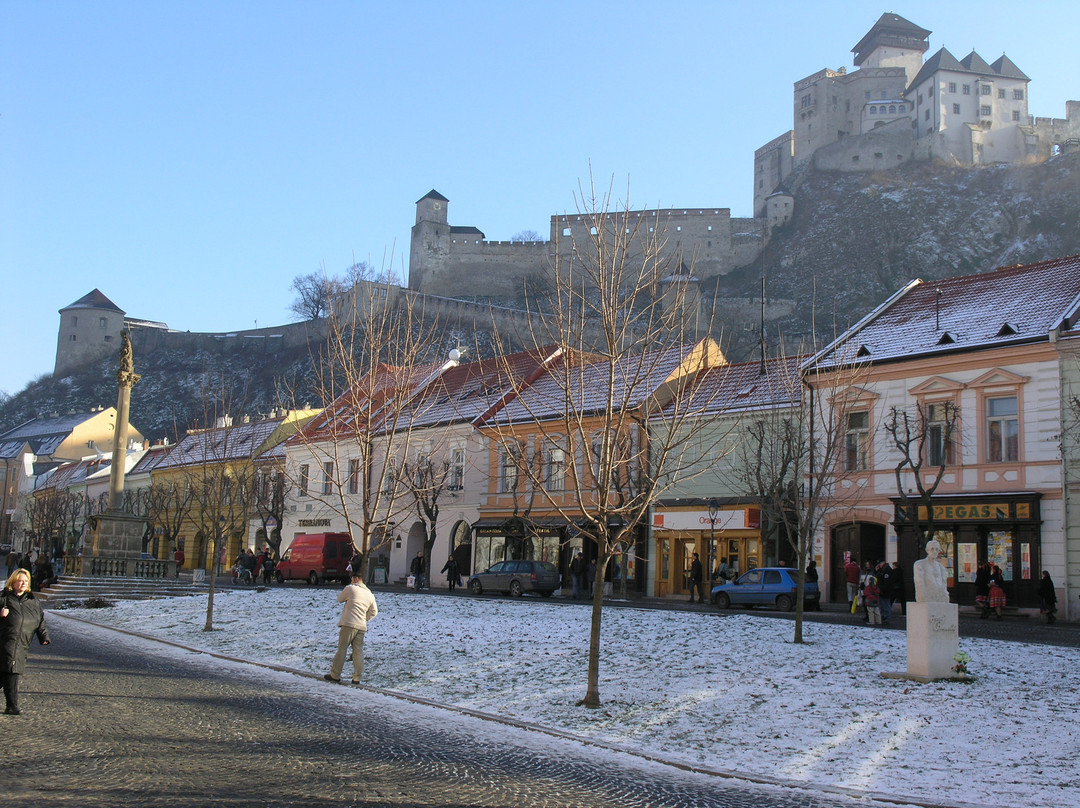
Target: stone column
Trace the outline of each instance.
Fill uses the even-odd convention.
[[[128,333],[124,331],[121,335],[122,341],[119,360],[120,366],[116,374],[118,383],[117,418],[113,445],[112,462],[110,472],[110,488],[107,508],[109,512],[122,512],[122,498],[126,468],[127,437],[130,406],[130,389],[142,378],[134,372],[132,350]]]

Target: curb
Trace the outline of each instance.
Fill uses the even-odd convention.
[[[690,773],[730,780],[738,780],[754,784],[874,801],[885,804],[926,808],[1000,808],[995,806],[978,803],[945,803],[907,796],[799,781],[746,772],[697,766],[606,741],[583,737],[566,731],[468,708],[445,704],[426,698],[361,683],[349,686],[383,696],[545,735],[552,737],[623,754]],[[105,625],[60,611],[50,611],[50,616],[88,625],[197,654],[252,667],[291,674],[324,684],[322,675],[271,663],[249,660],[190,646],[145,633]],[[343,686],[335,683],[324,683],[333,687]]]

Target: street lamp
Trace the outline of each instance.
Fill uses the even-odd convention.
[[[715,523],[718,517],[719,511],[719,506],[715,498],[711,498],[708,503],[708,510],[710,525],[710,540],[707,555],[707,577],[709,584],[711,600],[711,589],[713,580],[715,533]]]

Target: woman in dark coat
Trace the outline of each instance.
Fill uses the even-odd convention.
[[[1056,619],[1055,614],[1057,610],[1057,597],[1055,588],[1049,572],[1044,570],[1038,588],[1038,594],[1040,598],[1041,612],[1046,614],[1048,624],[1054,623]]]
[[[26,570],[18,569],[10,576],[0,598],[0,675],[6,701],[6,714],[17,715],[21,712],[18,705],[18,691],[19,679],[25,668],[28,650],[32,637],[36,634],[42,646],[50,642],[41,607],[30,590],[30,575]]]

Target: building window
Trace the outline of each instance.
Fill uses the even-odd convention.
[[[875,106],[871,106],[869,110],[869,114],[873,115],[877,114],[877,107]]]
[[[327,461],[323,463],[323,476],[321,486],[321,490],[322,494],[328,494],[332,493],[332,486],[334,470],[334,463],[331,461]]]
[[[812,102],[811,96],[810,94],[806,94],[801,97],[800,102],[800,108],[804,109],[810,106]]]
[[[948,92],[954,94],[957,92],[957,83],[953,82],[948,82]]]
[[[932,98],[934,94],[934,89],[933,85],[932,85],[928,87],[927,92],[927,96],[928,98]]]
[[[894,105],[890,105],[889,108],[889,113],[891,114],[895,114],[896,112],[896,106]]]
[[[451,453],[450,463],[448,472],[448,489],[452,491],[461,491],[464,486],[465,454],[464,449],[458,448],[454,448]]]
[[[297,483],[298,493],[301,496],[306,496],[308,492],[310,473],[310,469],[308,464],[304,464],[299,467],[299,478]]]
[[[887,92],[888,91],[882,90],[880,94],[881,99],[885,99],[888,97]]]
[[[959,115],[961,111],[960,104],[956,103],[955,102],[952,106],[953,115],[954,114]]]
[[[998,90],[997,97],[1000,99],[1005,99],[1006,97],[1006,92],[1004,88],[999,88]]]
[[[929,108],[925,110],[924,115],[924,120],[929,120],[930,118],[930,110]]]
[[[991,88],[989,84],[980,85],[980,95],[991,95]]]
[[[864,99],[866,100],[870,100],[871,96],[871,95],[870,91],[865,91],[864,95]]]
[[[992,107],[989,105],[981,105],[980,110],[980,116],[988,117],[992,115]]]
[[[349,460],[347,489],[349,494],[355,494],[359,493],[360,463],[357,458]]]
[[[77,341],[77,337],[75,334],[71,334],[73,335],[70,335],[70,341],[75,342],[73,341]]]
[[[868,466],[869,432],[869,412],[865,411],[848,413],[845,446],[845,470],[850,471],[865,470]]]
[[[988,448],[987,457],[988,462],[1014,462],[1018,460],[1019,449],[1017,396],[986,399],[986,411]]]
[[[517,491],[519,480],[519,465],[521,461],[522,454],[520,446],[513,444],[509,444],[500,449],[500,493],[511,493]]]
[[[926,432],[927,448],[926,460],[928,465],[934,466],[954,465],[955,444],[953,439],[956,427],[956,412],[955,405],[951,402],[940,402],[926,405],[926,414],[927,428]]]
[[[1018,110],[1013,110],[1012,113],[1012,120],[1018,122],[1020,119],[1020,111]]]
[[[898,107],[899,114],[900,113],[905,113],[906,111],[906,105],[902,104]]]
[[[963,85],[962,86],[962,94],[965,95],[970,95],[970,85],[966,84],[965,84]]]
[[[99,319],[99,325],[101,329],[107,328],[108,322],[107,318],[103,317]]]
[[[1013,100],[1024,100],[1024,89],[1013,89]]]
[[[546,486],[549,491],[560,491],[565,489],[565,474],[566,468],[565,451],[560,447],[554,447],[549,449],[547,455]]]

